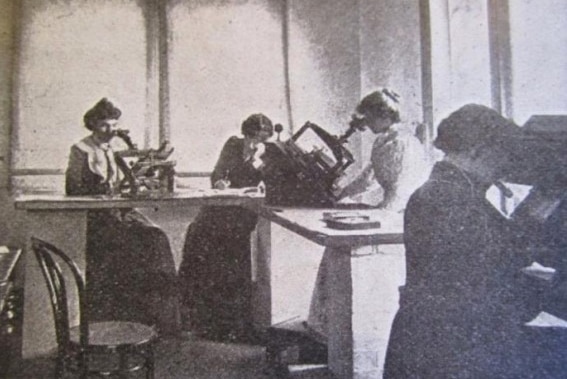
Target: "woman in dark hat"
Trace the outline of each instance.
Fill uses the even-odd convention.
[[[188,327],[192,332],[211,339],[228,340],[246,338],[250,336],[251,328],[251,263],[250,236],[257,223],[257,217],[254,212],[238,207],[217,207],[211,206],[203,208],[187,230],[183,257],[179,272],[179,278]],[[263,114],[253,114],[242,123],[241,130],[243,138],[233,136],[225,143],[211,176],[211,186],[216,189],[249,187],[256,186],[261,182],[263,162],[261,156],[265,148],[264,142],[273,135],[273,126],[271,120]]]
[[[514,160],[514,138],[521,134],[521,129],[490,108],[481,105],[470,104],[462,107],[441,122],[434,145],[445,153],[444,159],[435,165],[428,181],[411,196],[405,211],[404,240],[406,252],[406,285],[400,289],[400,307],[393,324],[385,364],[384,378],[514,378],[531,377],[527,340],[521,325],[535,316],[535,310],[528,307],[529,297],[520,269],[531,264],[531,258],[517,239],[509,220],[500,214],[486,199],[486,190],[508,173]]]
[[[178,295],[176,281],[176,272],[168,238],[165,233],[136,211],[131,209],[89,210],[87,229],[87,284],[89,315],[92,320],[116,319],[137,321],[155,325],[164,333],[176,333],[179,327]],[[104,97],[84,114],[84,124],[91,134],[72,146],[66,176],[66,194],[71,195],[103,195],[113,193],[118,183],[119,175],[114,155],[109,143],[116,133],[114,131],[122,112]]]

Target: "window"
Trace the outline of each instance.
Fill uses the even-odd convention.
[[[512,57],[511,65],[514,82],[512,93],[514,101],[514,120],[522,126],[533,114],[566,114],[565,105],[567,101],[565,90],[567,86],[567,66],[565,61],[567,42],[567,2],[560,0],[542,0],[536,1],[510,2],[510,26]]]
[[[252,113],[263,113],[275,123],[283,123],[286,112],[281,13],[280,8],[270,5],[277,2],[264,0],[226,2],[228,1],[175,1],[167,10],[170,35],[168,46],[168,63],[170,134],[176,150],[173,157],[177,162],[177,172],[211,172],[225,141],[230,135],[240,135],[240,123]]]
[[[36,0],[23,0],[22,5],[22,25],[18,75],[16,85],[16,121],[13,164],[14,170],[29,169],[61,169],[66,167],[68,151],[71,145],[87,134],[82,121],[83,114],[102,97],[110,97],[124,112],[120,123],[126,128],[132,129],[133,139],[141,139],[144,133],[146,49],[142,9],[131,1],[103,1],[81,0],[68,1]]]
[[[277,0],[219,1],[180,0],[167,2],[118,0],[23,0],[21,4],[21,25],[17,79],[14,87],[16,104],[12,167],[16,189],[41,175],[40,183],[46,181],[46,174],[61,175],[65,169],[70,146],[88,134],[82,123],[83,114],[102,97],[107,97],[123,110],[120,126],[130,130],[132,139],[141,147],[158,147],[158,135],[168,136],[175,149],[172,159],[177,160],[177,171],[183,173],[206,173],[211,171],[225,140],[231,135],[240,134],[240,124],[251,113],[263,112],[275,122],[285,123],[286,113],[282,18],[282,4]],[[53,177],[52,184],[41,184],[49,188],[55,183],[61,189],[62,178]],[[165,12],[165,24],[156,23],[155,19],[161,11]]]

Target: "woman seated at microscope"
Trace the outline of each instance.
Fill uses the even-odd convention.
[[[251,263],[250,236],[257,223],[257,217],[255,213],[237,206],[225,207],[210,206],[202,209],[196,218],[188,227],[179,274],[180,287],[183,300],[186,327],[192,332],[207,338],[218,340],[241,340],[251,336]],[[273,126],[271,120],[263,114],[253,114],[242,123],[241,130],[243,138],[232,136],[225,144],[211,176],[212,187],[216,189],[239,188],[258,186],[262,179],[262,157],[265,147],[264,142],[273,135]]]
[[[116,319],[135,321],[156,325],[162,333],[177,333],[179,323],[178,298],[175,267],[168,239],[164,232],[154,225],[140,213],[131,209],[89,210],[87,221],[87,289],[89,317],[94,320]],[[104,97],[84,114],[84,126],[92,133],[71,147],[68,166],[66,173],[66,194],[71,195],[106,195],[115,193],[119,180],[119,174],[113,151],[109,144],[112,138],[116,135],[115,129],[122,112]]]

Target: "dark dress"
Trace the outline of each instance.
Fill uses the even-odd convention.
[[[531,377],[530,342],[521,325],[535,316],[538,310],[529,306],[531,297],[530,282],[519,270],[531,263],[530,258],[516,242],[513,226],[485,198],[485,187],[450,163],[441,162],[436,164],[428,181],[412,195],[405,211],[404,239],[406,250],[406,285],[400,290],[400,308],[394,320],[385,362],[384,378],[514,378]]]
[[[156,325],[162,333],[176,333],[179,328],[179,297],[177,289],[175,266],[168,238],[163,231],[154,225],[141,214],[133,209],[89,210],[87,221],[87,289],[89,316],[91,320],[106,320],[110,319],[136,321]],[[89,136],[72,147],[66,174],[66,194],[71,195],[101,195],[109,193],[113,180],[106,179],[98,173],[92,172],[92,160],[99,148]]]
[[[223,207],[208,206],[201,209],[195,220],[188,227],[179,274],[180,287],[187,316],[188,328],[195,333],[214,339],[224,339],[234,337],[243,337],[251,331],[251,255],[250,236],[257,223],[257,217],[255,213],[237,206]],[[221,179],[229,179],[232,188],[239,188],[257,186],[262,178],[261,172],[254,168],[250,162],[243,160],[244,139],[232,137],[225,144],[211,177],[212,185]]]

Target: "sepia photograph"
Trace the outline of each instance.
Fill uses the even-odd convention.
[[[192,379],[557,379],[567,377],[567,188],[567,0],[0,0],[0,341],[0,378],[17,379],[115,377],[125,378]]]

